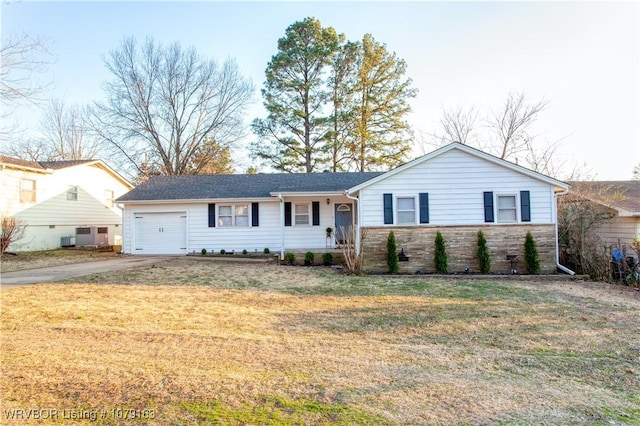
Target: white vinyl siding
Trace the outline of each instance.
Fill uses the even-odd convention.
[[[394,204],[399,197],[414,197],[420,193],[429,193],[429,226],[485,225],[483,192],[492,192],[496,194],[517,194],[524,190],[530,191],[531,217],[531,224],[545,224],[554,223],[554,197],[553,188],[550,184],[459,150],[451,150],[366,187],[360,193],[363,226],[384,226],[384,215],[383,194],[388,193],[393,194]],[[518,200],[515,204],[519,210]]]

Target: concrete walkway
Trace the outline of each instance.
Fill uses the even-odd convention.
[[[160,262],[173,258],[169,256],[131,256],[125,257],[79,263],[34,269],[17,271],[4,273],[0,273],[0,289],[3,290],[18,287],[23,285],[47,282],[52,282],[80,276],[132,268]]]

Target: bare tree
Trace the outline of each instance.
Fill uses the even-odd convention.
[[[458,105],[458,107],[449,109],[442,107],[442,117],[440,120],[440,124],[443,133],[441,137],[442,141],[446,143],[455,142],[459,142],[463,144],[476,144],[478,141],[475,134],[478,117],[478,111],[474,106],[466,109]]]
[[[491,115],[487,121],[488,126],[497,137],[495,150],[498,157],[508,160],[516,160],[521,153],[528,151],[528,147],[533,137],[529,133],[530,127],[536,120],[539,114],[549,106],[549,101],[543,100],[535,102],[530,102],[524,92],[518,93],[510,93],[502,107]]]
[[[49,64],[48,58],[50,54],[43,39],[31,36],[26,33],[11,35],[3,42],[0,48],[0,100],[3,105],[1,117],[2,124],[0,131],[0,141],[8,140],[11,134],[16,131],[17,125],[10,123],[8,118],[18,105],[25,102],[33,104],[40,100],[36,96],[43,91],[46,85],[36,83],[35,75],[46,71]]]
[[[46,148],[48,160],[80,160],[96,158],[100,153],[100,146],[97,140],[88,134],[87,114],[86,110],[76,105],[66,106],[62,100],[51,100],[44,112],[41,125],[42,138],[41,142]]]
[[[27,225],[22,224],[19,220],[14,217],[8,216],[3,216],[0,220],[1,224],[0,237],[0,254],[6,252],[11,244],[15,243],[24,237]]]
[[[105,58],[105,65],[114,77],[103,85],[108,101],[95,103],[91,115],[92,129],[118,153],[133,170],[130,174],[137,175],[146,157],[150,163],[156,165],[162,174],[173,175],[187,174],[194,169],[198,170],[197,161],[208,161],[201,148],[207,138],[213,138],[223,148],[242,138],[244,131],[242,116],[252,98],[254,90],[253,85],[241,75],[234,61],[228,59],[222,65],[198,55],[194,48],[182,49],[178,43],[165,47],[149,39],[140,47],[134,38],[128,38]]]

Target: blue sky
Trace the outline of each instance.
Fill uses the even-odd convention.
[[[1,3],[2,38],[22,30],[49,40],[54,61],[45,77],[55,83],[46,96],[81,104],[102,98],[101,84],[109,77],[102,60],[103,55],[116,48],[125,36],[134,36],[141,40],[148,36],[165,43],[177,41],[184,46],[194,46],[201,54],[221,61],[228,57],[234,58],[243,72],[252,79],[256,87],[255,104],[249,111],[246,122],[262,114],[260,90],[267,63],[276,51],[276,43],[291,23],[311,15],[355,41],[368,32],[408,63],[408,74],[420,92],[413,101],[410,121],[417,133],[436,132],[442,106],[475,105],[483,111],[497,108],[510,91],[524,91],[534,98],[545,98],[551,101],[549,108],[542,114],[534,130],[540,143],[565,138],[559,156],[570,165],[585,163],[597,179],[629,179],[634,166],[640,162],[640,7],[637,2],[459,2],[447,3],[422,1],[404,2],[156,2],[147,1],[125,2],[34,2]],[[35,120],[37,112],[28,115]]]

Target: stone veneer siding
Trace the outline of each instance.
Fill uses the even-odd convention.
[[[394,231],[398,254],[403,248],[410,261],[399,263],[399,273],[415,273],[420,269],[425,273],[435,273],[434,253],[436,232],[440,231],[444,238],[447,252],[448,268],[450,273],[463,272],[467,268],[472,272],[480,272],[476,258],[477,240],[477,231],[482,230],[486,239],[491,258],[491,273],[511,273],[511,262],[505,259],[508,253],[518,255],[514,267],[520,275],[527,273],[524,261],[524,245],[527,232],[531,232],[537,246],[540,261],[541,273],[556,273],[556,242],[554,225],[518,225],[419,227],[367,227],[363,247],[364,251],[363,270],[370,272],[387,272],[386,243],[389,232]]]

